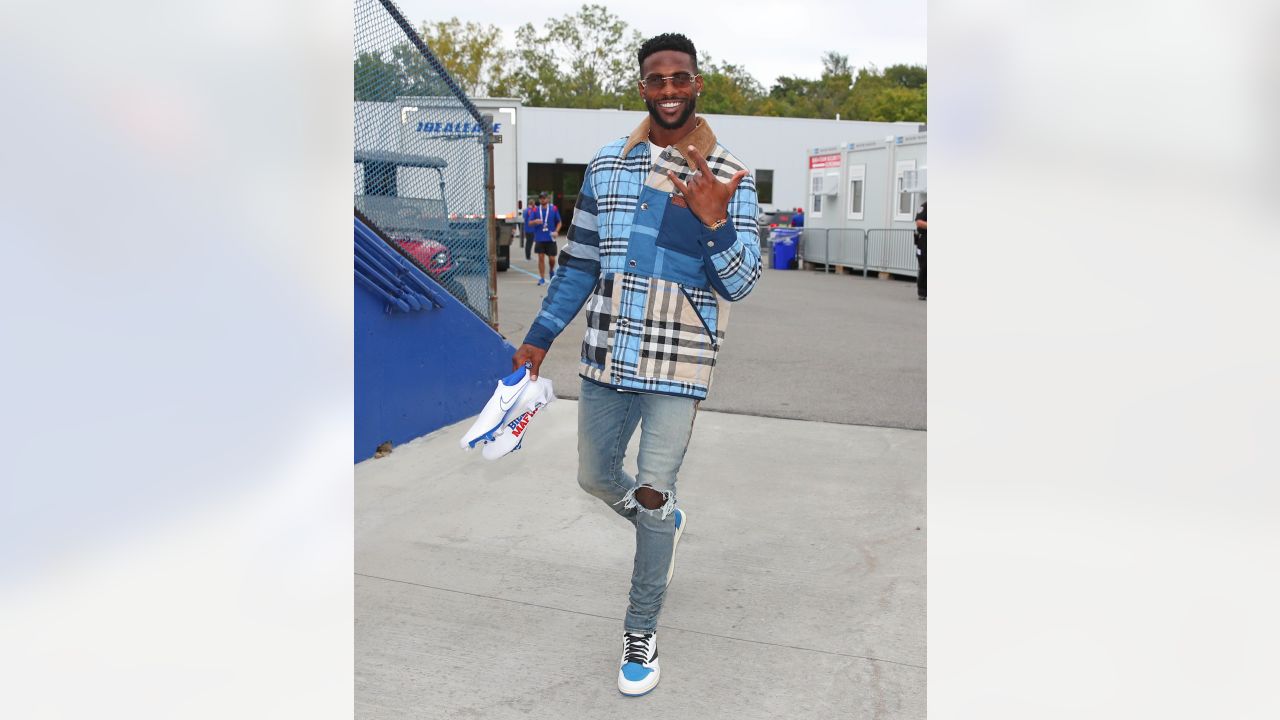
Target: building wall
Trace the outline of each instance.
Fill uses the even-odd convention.
[[[721,143],[753,169],[770,169],[774,171],[774,194],[770,209],[806,206],[807,170],[806,161],[809,151],[816,147],[868,140],[883,140],[887,137],[919,132],[919,123],[889,123],[818,119],[741,116],[708,114],[703,116],[713,129]],[[521,107],[516,128],[520,150],[519,165],[521,193],[527,185],[527,164],[532,163],[554,163],[558,157],[565,163],[587,163],[602,145],[629,134],[648,113],[641,111],[597,110]]]
[[[927,133],[913,133],[897,136],[888,141],[849,142],[834,146],[816,148],[806,153],[806,169],[810,186],[818,175],[828,175],[835,179],[836,194],[824,196],[821,216],[813,213],[813,199],[811,193],[804,201],[807,228],[847,228],[870,229],[903,228],[914,229],[914,215],[920,203],[920,195],[915,193],[909,201],[909,212],[899,213],[898,179],[900,171],[908,167],[919,170],[927,167]],[[860,171],[863,178],[863,217],[850,217],[851,182]],[[838,156],[839,166],[808,169],[810,158]]]
[[[815,148],[806,154],[806,169],[809,192],[805,200],[806,216],[803,252],[805,261],[857,268],[865,263],[868,268],[910,275],[918,272],[913,247],[914,217],[925,196],[923,192],[910,192],[904,197],[898,192],[903,171],[927,169],[927,133],[909,133],[884,140],[844,143],[839,145]],[[853,184],[859,178],[862,182],[862,213],[854,213]],[[822,213],[815,212],[817,195],[821,195]],[[819,193],[818,189],[835,191],[831,194]]]

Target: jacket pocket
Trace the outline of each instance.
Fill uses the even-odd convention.
[[[679,290],[700,322],[714,351],[718,351],[719,343],[716,333],[704,315],[704,309],[710,301],[710,308],[716,308],[714,295],[702,290],[697,292],[710,296],[709,300],[705,297],[700,305],[689,289],[681,285]]]
[[[689,209],[669,202],[664,212],[656,243],[659,247],[697,259],[700,265],[703,255],[701,241],[705,227]]]

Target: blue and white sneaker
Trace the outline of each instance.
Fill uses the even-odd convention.
[[[482,442],[494,442],[496,433],[511,416],[517,405],[517,401],[523,393],[530,380],[530,366],[527,362],[511,374],[498,382],[495,391],[472,425],[461,439],[460,444],[463,449],[470,449]]]
[[[618,679],[618,687],[621,693],[628,696],[637,696],[646,694],[658,684],[660,673],[657,653],[655,633],[640,634],[627,632],[624,636],[624,649]]]
[[[503,425],[489,435],[482,450],[482,456],[487,460],[496,460],[522,447],[528,427],[540,410],[556,399],[550,378],[540,377],[526,384],[513,411],[509,413]]]
[[[675,565],[676,549],[683,533],[687,525],[687,514],[682,510],[678,508],[674,510],[675,526],[675,532],[673,542],[672,554],[666,581],[667,585],[669,585],[673,576]]]

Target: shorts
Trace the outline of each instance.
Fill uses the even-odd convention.
[[[534,243],[534,252],[537,253],[555,256],[557,252],[557,243],[553,240],[548,240],[546,241],[538,241]]]

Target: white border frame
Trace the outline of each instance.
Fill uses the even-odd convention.
[[[902,190],[901,189],[904,185],[904,170],[916,170],[916,160],[898,160],[895,164],[895,176],[892,200],[894,222],[909,222],[914,220],[914,209],[904,214],[900,211]],[[910,204],[913,209],[914,207],[914,196]],[[905,193],[913,196],[914,193]]]
[[[846,202],[846,215],[849,220],[861,220],[865,219],[866,195],[866,164],[849,164],[848,169],[848,175],[846,181],[846,187],[848,191],[848,196]],[[852,186],[854,182],[862,182],[861,208],[855,213],[852,207],[852,202],[854,195]]]

